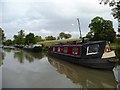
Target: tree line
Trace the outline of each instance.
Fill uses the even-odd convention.
[[[0,28],[0,43],[2,43],[2,42],[5,38],[4,30],[2,30],[1,26]]]
[[[104,18],[97,16],[94,18],[93,18],[88,26],[90,29],[90,30],[86,35],[87,38],[88,36],[91,40],[95,41],[100,40],[104,40],[112,42],[114,42],[116,38],[116,33],[113,27],[113,25],[112,21],[108,20],[105,20]],[[55,37],[51,35],[50,36],[46,36],[45,39],[41,39],[43,38],[40,36],[35,36],[33,32],[32,34],[31,31],[29,34],[25,35],[24,30],[20,30],[17,35],[14,35],[13,38],[14,38],[13,40],[9,39],[8,40],[4,40],[5,39],[5,35],[3,30],[2,29],[1,27],[2,36],[1,40],[3,40],[3,43],[5,45],[16,45],[14,44],[21,45],[28,45],[32,43],[33,44],[37,44],[35,43],[40,42],[46,40],[55,40],[64,39],[62,38],[67,39],[72,37],[72,35],[71,34],[62,32],[59,33],[58,37]],[[120,36],[119,34],[118,36]]]
[[[5,38],[4,29],[3,31],[1,27],[0,29],[1,34],[0,32],[1,36],[1,40],[0,41],[2,41],[3,45],[8,45],[6,46],[11,45],[23,45],[36,44],[38,42],[44,41],[47,40],[55,40],[64,39],[62,38],[67,39],[72,37],[72,35],[71,34],[67,34],[63,32],[59,33],[59,36],[57,37],[55,37],[51,35],[45,37],[45,38],[44,40],[41,36],[35,35],[35,34],[30,32],[29,34],[25,35],[24,31],[25,32],[24,30],[20,30],[17,35],[14,35],[13,37],[14,39],[13,40],[9,39],[6,40]]]

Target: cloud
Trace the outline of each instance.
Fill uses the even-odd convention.
[[[36,34],[38,34],[44,37],[47,35],[51,35],[56,36],[61,32],[67,32],[71,33],[73,37],[79,37],[79,32],[76,18],[80,18],[80,22],[81,26],[82,34],[86,34],[89,30],[88,26],[91,20],[92,19],[96,16],[100,16],[106,19],[112,20],[114,22],[114,26],[116,30],[117,24],[117,23],[113,18],[111,14],[110,16],[111,11],[109,7],[108,6],[100,5],[98,0],[90,0],[92,1],[84,0],[23,0],[2,0],[0,4],[0,8],[2,4],[2,11],[0,9],[0,12],[2,12],[3,18],[2,25],[8,38],[12,38],[12,36],[22,29],[26,31],[27,33],[32,32]],[[0,24],[1,26],[1,22]]]
[[[42,29],[38,32],[38,35],[41,35],[44,39],[47,35],[48,36],[52,35],[52,32],[50,30]]]

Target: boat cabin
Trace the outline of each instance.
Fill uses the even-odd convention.
[[[50,52],[53,53],[64,55],[75,57],[82,58],[88,58],[93,57],[91,58],[96,57],[101,57],[104,51],[105,45],[105,41],[93,41],[95,42],[90,42],[79,44],[58,44],[51,47],[50,48]]]

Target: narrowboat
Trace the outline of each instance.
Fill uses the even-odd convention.
[[[76,44],[78,43],[74,44],[58,44],[54,45],[49,48],[49,55],[53,55],[54,57],[61,58],[63,60],[78,64],[88,67],[99,69],[110,70],[112,70],[116,64],[116,60],[117,62],[118,60],[115,55],[111,54],[113,52],[105,52],[106,46],[106,41],[91,41],[87,42],[80,43]]]
[[[23,49],[24,45],[15,45],[14,47],[16,48]]]
[[[26,46],[22,49],[24,50],[34,52],[41,52],[42,50],[42,45],[38,45],[37,44],[30,46]]]
[[[8,49],[14,49],[16,47],[12,46],[4,46],[1,48]]]
[[[0,44],[0,48],[3,48],[5,46],[1,45]]]

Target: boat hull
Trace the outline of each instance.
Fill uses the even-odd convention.
[[[23,49],[24,46],[15,46],[13,47]]]
[[[24,50],[34,52],[41,52],[42,51],[42,47],[35,47],[33,48],[23,48]]]
[[[113,58],[102,59],[100,58],[93,58],[85,59],[73,57],[65,55],[57,54],[58,53],[53,53],[49,52],[48,55],[62,59],[62,60],[77,64],[88,67],[96,69],[108,70],[112,70],[115,66],[115,65],[117,63],[113,62],[108,61],[112,59],[117,59],[115,57]]]

